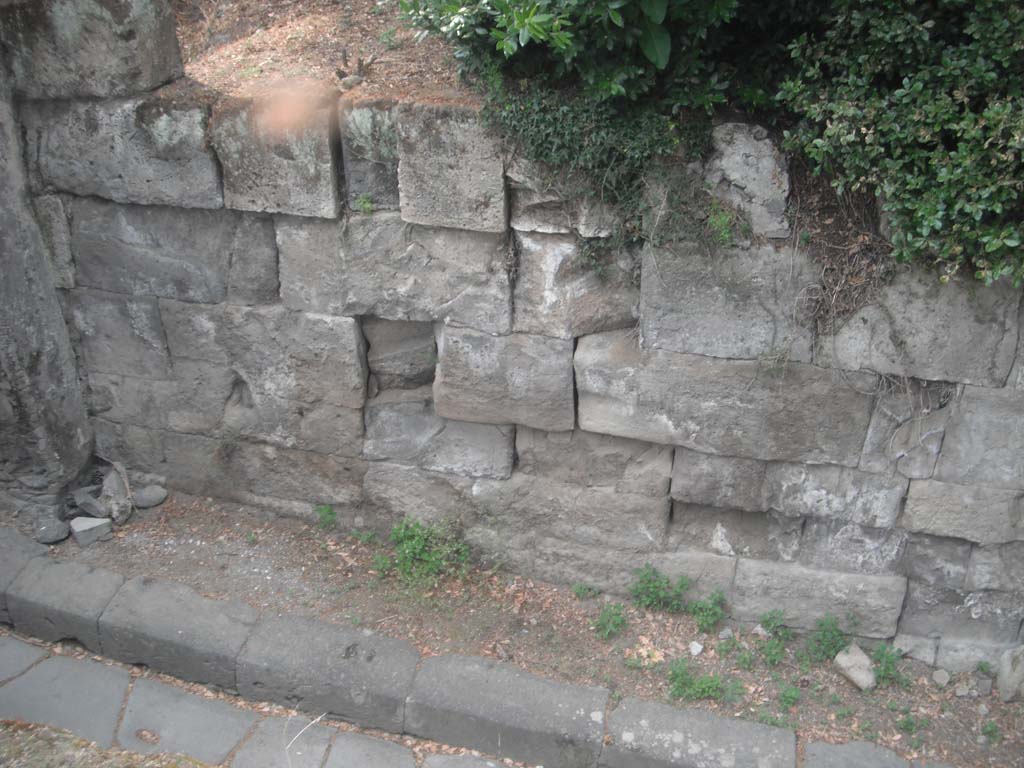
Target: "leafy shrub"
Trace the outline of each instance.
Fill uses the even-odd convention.
[[[880,191],[894,230],[894,255],[901,260],[919,259],[940,266],[945,278],[966,269],[987,283],[1009,274],[1019,285],[1024,279],[1024,129],[1024,6],[1012,0],[835,0],[825,33],[800,37],[791,48],[800,73],[782,83],[779,99],[804,119],[788,135],[789,145],[806,153],[820,169],[833,173],[837,189]]]
[[[807,642],[807,652],[812,660],[819,663],[830,661],[842,650],[848,645],[845,633],[841,630],[838,618],[828,613],[825,617],[815,620],[815,630],[808,635]]]
[[[726,683],[722,678],[716,675],[694,675],[686,659],[677,659],[670,665],[668,677],[669,681],[669,696],[674,699],[696,700],[705,699],[721,699],[726,692]]]
[[[406,518],[392,528],[390,538],[395,550],[393,565],[399,576],[407,583],[424,586],[431,586],[444,576],[463,575],[469,560],[469,551],[456,525],[450,522],[425,524]]]
[[[687,607],[687,612],[695,618],[699,631],[711,633],[725,616],[725,595],[720,591],[715,591],[706,598],[692,602]]]
[[[909,684],[909,679],[900,671],[898,663],[902,657],[899,651],[887,644],[881,644],[873,651],[872,657],[875,667],[876,679],[879,685],[895,685],[905,686]]]
[[[639,607],[651,610],[661,610],[673,613],[681,613],[685,608],[685,594],[689,587],[689,580],[684,576],[680,576],[678,580],[674,583],[650,564],[646,564],[643,568],[634,571],[635,581],[629,586],[629,592],[635,604]]]
[[[767,666],[772,667],[778,666],[785,658],[785,644],[779,637],[770,637],[761,643],[759,648],[762,658]]]
[[[611,603],[602,608],[595,624],[595,630],[598,636],[603,640],[607,640],[621,633],[627,623],[624,613],[624,606],[620,603]]]

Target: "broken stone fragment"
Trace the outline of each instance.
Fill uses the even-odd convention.
[[[99,501],[107,510],[107,516],[119,525],[125,523],[132,516],[133,506],[125,481],[126,473],[123,466],[115,462],[111,470],[104,479],[102,490]]]
[[[1000,657],[997,672],[996,684],[1000,698],[1004,703],[1024,698],[1024,645],[1006,650]]]
[[[98,496],[101,489],[101,485],[92,485],[77,489],[73,493],[72,497],[75,505],[79,511],[87,515],[98,518],[109,517],[109,512],[105,506],[99,502]]]
[[[876,678],[871,660],[867,655],[856,643],[852,643],[846,648],[838,653],[834,660],[835,665],[840,673],[858,687],[861,691],[873,689],[876,684]]]
[[[168,493],[164,487],[155,484],[146,486],[139,490],[133,493],[133,501],[137,509],[145,509],[158,506],[166,500]]]
[[[70,529],[76,543],[81,547],[86,547],[97,541],[106,540],[112,537],[112,523],[110,519],[102,518],[79,517],[70,520]]]

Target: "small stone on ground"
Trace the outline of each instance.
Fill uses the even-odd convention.
[[[841,674],[853,683],[861,690],[869,690],[874,688],[876,684],[876,678],[871,660],[855,642],[838,653],[833,662]]]
[[[158,485],[148,485],[133,493],[133,500],[137,508],[142,509],[148,509],[160,505],[166,500],[168,493],[166,489]]]
[[[936,669],[932,675],[932,679],[935,684],[940,687],[945,687],[950,681],[951,677],[949,672],[943,669]]]
[[[109,518],[78,517],[71,520],[70,527],[76,543],[82,547],[86,547],[97,541],[109,539],[113,534],[112,523]]]

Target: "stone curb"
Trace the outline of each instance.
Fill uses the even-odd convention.
[[[254,609],[239,602],[207,599],[183,584],[138,577],[126,581],[118,574],[68,562],[28,563],[39,554],[33,541],[0,527],[0,577],[19,556],[23,561],[8,584],[1,582],[0,607],[12,602],[14,629],[52,640],[73,639],[118,661],[142,664],[185,680],[208,684],[317,715],[326,712],[360,726],[427,738],[549,768],[636,768],[723,767],[795,768],[795,732],[628,698],[608,715],[610,694],[606,689],[555,682],[490,659],[453,655],[423,659],[408,642],[303,617],[283,615],[260,618]],[[0,620],[12,623],[5,611]],[[23,570],[33,577],[17,578]]]

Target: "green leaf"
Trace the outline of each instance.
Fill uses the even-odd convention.
[[[671,48],[671,39],[667,29],[657,24],[647,23],[644,28],[639,39],[639,44],[644,56],[660,70],[665,69],[669,60]]]
[[[620,12],[612,8],[609,12],[609,17],[614,24],[621,28],[625,27],[624,26],[624,20]]]
[[[664,20],[667,12],[668,0],[640,0],[639,4],[642,11],[647,18],[654,24],[661,24]]]

